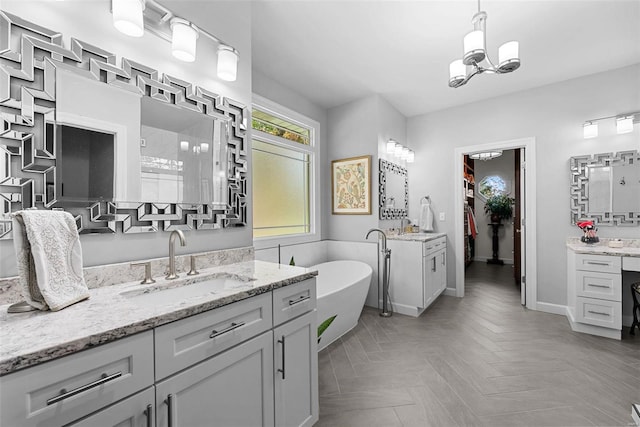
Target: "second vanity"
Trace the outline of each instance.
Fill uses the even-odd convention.
[[[406,233],[397,235],[387,235],[387,246],[391,251],[391,266],[389,288],[389,293],[393,311],[402,314],[417,317],[425,311],[447,287],[446,233]]]
[[[567,275],[568,279],[567,312],[571,327],[575,331],[616,339],[621,339],[623,308],[623,298],[631,298],[629,287],[623,285],[623,271],[640,272],[640,240],[622,240],[624,247],[616,248],[608,246],[608,239],[604,239],[598,244],[586,244],[575,238],[567,240]]]
[[[317,352],[315,271],[258,261],[247,261],[203,270],[196,279],[184,276],[172,282],[160,280],[154,285],[128,283],[92,289],[90,299],[57,312],[7,314],[5,306],[0,307],[1,341],[0,363],[1,425],[40,426],[72,425],[77,426],[114,425],[151,426],[209,425],[311,426],[318,418]],[[189,294],[191,288],[207,281],[216,282],[216,289],[207,294]]]

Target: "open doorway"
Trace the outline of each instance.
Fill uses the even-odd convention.
[[[520,242],[520,254],[515,254],[519,261],[517,266],[519,270],[519,282],[521,289],[521,303],[531,309],[536,309],[537,296],[536,267],[536,239],[535,196],[536,192],[535,183],[535,138],[530,138],[455,148],[455,177],[454,182],[456,193],[460,194],[459,188],[465,188],[464,197],[454,197],[454,214],[457,219],[453,236],[455,255],[456,296],[463,297],[465,292],[465,270],[467,258],[464,251],[468,249],[468,244],[464,244],[468,235],[462,220],[466,215],[467,210],[465,200],[467,195],[464,179],[464,156],[473,153],[492,150],[513,151],[513,165],[516,161],[514,153],[519,152],[520,174],[519,178],[514,175],[513,179],[518,181],[521,192],[518,196],[520,200],[518,214],[520,218],[513,221],[516,226],[511,229],[512,236],[518,231]],[[475,206],[476,214],[476,220],[482,224],[489,224],[484,215],[483,207]],[[514,257],[510,252],[512,248],[507,250],[512,262]],[[515,270],[515,265],[513,269],[509,268],[508,273]],[[475,248],[477,258],[479,248]],[[512,244],[516,239],[510,238]]]
[[[505,301],[517,301],[524,305],[526,301],[526,292],[521,283],[522,278],[521,217],[522,195],[520,178],[522,165],[521,153],[524,149],[497,150],[464,155],[465,211],[464,219],[465,239],[465,289],[469,290],[473,286],[496,291],[495,296]]]

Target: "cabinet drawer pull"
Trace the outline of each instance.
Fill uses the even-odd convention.
[[[234,330],[245,325],[245,322],[240,322],[236,323],[234,322],[229,326],[219,331],[215,330],[214,329],[210,335],[210,338],[214,338]]]
[[[587,261],[586,263],[590,265],[608,266],[610,265],[609,263],[605,262]]]
[[[284,381],[285,377],[285,336],[283,335],[281,340],[276,341],[281,344],[282,344],[282,367],[281,369],[277,369],[277,372],[281,372],[282,374],[282,378]]]
[[[602,288],[607,288],[607,289],[611,287],[606,285],[592,284],[588,284],[588,286]]]
[[[63,388],[60,392],[61,394],[52,398],[51,398],[46,401],[47,405],[51,405],[70,397],[71,397],[88,390],[99,386],[110,381],[122,376],[122,372],[118,372],[109,376],[105,373],[101,374],[101,378],[93,382],[79,387],[70,391]]]
[[[305,295],[301,296],[298,299],[294,300],[289,300],[288,302],[289,306],[295,305],[308,300],[312,297],[308,296],[310,295],[304,296]]]
[[[432,270],[434,273],[436,270],[436,258],[434,258],[436,257],[432,258],[433,263]]]
[[[166,403],[168,408],[167,410],[168,420],[167,425],[168,427],[172,427],[173,425],[173,396],[174,395],[170,394],[167,396]]]
[[[601,312],[596,311],[588,310],[588,313],[600,315],[609,316],[611,315],[609,313]]]
[[[153,406],[150,404],[148,404],[144,413],[145,414],[147,423],[147,427],[153,427],[153,421],[152,412]]]

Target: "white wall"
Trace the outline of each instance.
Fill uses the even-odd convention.
[[[117,65],[125,57],[175,77],[198,85],[211,91],[234,99],[246,105],[251,104],[251,51],[250,2],[194,2],[164,1],[164,5],[204,28],[215,28],[214,34],[234,46],[240,53],[238,77],[235,82],[220,81],[215,74],[216,64],[216,45],[203,36],[198,39],[197,61],[189,64],[174,59],[170,52],[170,43],[148,32],[142,38],[131,38],[120,33],[113,27],[109,0],[58,2],[50,1],[2,0],[2,9],[46,28],[63,33],[63,45],[68,48],[70,36],[117,54]],[[168,233],[159,232],[146,234],[124,235],[120,233],[105,235],[81,235],[84,265],[89,266],[167,256]],[[252,245],[251,212],[249,208],[249,226],[222,230],[187,232],[187,248],[176,248],[179,254]],[[16,263],[12,241],[0,241],[0,277],[9,277],[17,274]]]
[[[514,181],[514,150],[505,150],[502,156],[488,161],[474,161],[475,194],[474,202],[477,232],[478,233],[475,240],[475,253],[474,260],[481,261],[485,261],[492,258],[492,248],[493,234],[492,227],[487,224],[490,222],[489,216],[485,213],[485,200],[478,196],[479,184],[484,177],[492,175],[497,175],[510,182],[511,186],[511,192],[510,197],[515,197],[515,186],[519,184]],[[513,249],[514,245],[513,236],[513,218],[511,219],[502,221],[503,226],[499,228],[499,258],[508,264],[513,264]]]
[[[570,222],[569,195],[569,157],[577,155],[634,149],[640,149],[640,127],[636,125],[633,133],[616,136],[614,121],[601,122],[599,138],[585,140],[582,136],[582,125],[586,120],[640,110],[640,63],[636,65],[499,97],[409,119],[407,133],[410,145],[416,149],[416,163],[410,166],[410,216],[417,215],[418,198],[430,193],[437,210],[447,213],[446,221],[437,223],[440,231],[452,234],[457,218],[453,218],[454,198],[462,193],[453,186],[454,148],[464,146],[531,137],[536,137],[537,157],[537,246],[537,266],[528,266],[537,269],[537,301],[566,306],[566,256],[565,239],[569,236],[580,236],[580,230]],[[599,236],[640,238],[640,227],[600,227]],[[449,288],[455,285],[455,262],[450,262],[448,274]],[[456,242],[450,241],[448,256],[453,260]],[[468,84],[482,84],[481,78]]]

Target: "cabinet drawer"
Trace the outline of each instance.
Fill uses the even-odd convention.
[[[272,325],[272,309],[270,292],[190,317],[156,328],[155,332],[156,380],[163,378],[190,366],[270,329]]]
[[[273,292],[274,326],[285,322],[316,308],[316,296],[315,277],[292,285],[276,289]]]
[[[62,425],[79,419],[153,384],[153,339],[152,330],[91,349],[67,356],[1,377],[0,382],[1,407],[0,426],[46,426]]]
[[[583,323],[620,330],[622,326],[622,322],[621,303],[619,302],[581,297],[577,297],[576,306],[576,321]]]
[[[640,272],[640,257],[622,257],[622,269],[628,271],[633,271]]]
[[[424,243],[423,250],[423,256],[427,256],[434,252],[441,250],[446,247],[446,237],[441,237]]]
[[[616,274],[608,273],[584,271],[577,270],[576,273],[576,294],[579,296],[603,299],[614,301],[621,301],[622,295],[622,277],[620,273]]]
[[[620,273],[621,267],[621,257],[617,256],[594,255],[584,254],[576,254],[576,269],[578,270]]]

